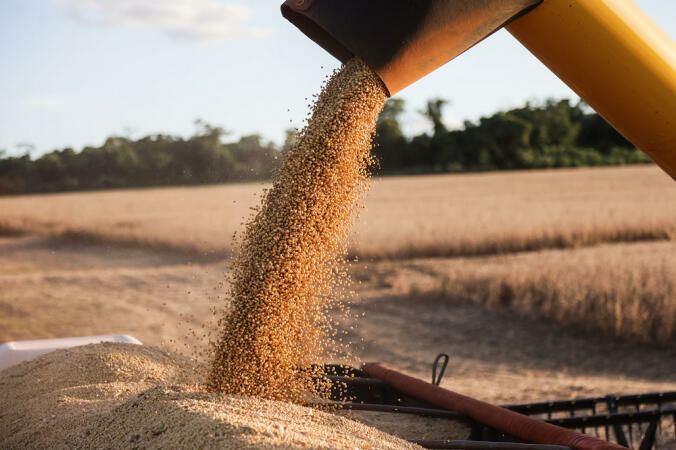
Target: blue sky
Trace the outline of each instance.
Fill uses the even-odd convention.
[[[232,131],[232,138],[256,132],[279,143],[286,127],[299,127],[308,111],[308,99],[339,63],[286,22],[279,13],[279,1],[258,0],[0,0],[0,148],[12,154],[23,153],[21,143],[35,145],[34,155],[57,148],[99,145],[111,133],[138,137],[156,132],[189,136],[194,130],[194,120],[199,118]],[[417,112],[428,98],[441,97],[450,100],[445,119],[451,126],[497,111],[548,97],[577,97],[504,30],[397,95],[407,101],[406,132],[419,133],[428,126]],[[676,0],[636,0],[639,5],[672,37],[676,40]]]

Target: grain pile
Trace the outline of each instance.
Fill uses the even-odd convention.
[[[467,422],[452,419],[421,416],[416,414],[398,413],[343,409],[334,409],[332,414],[348,418],[405,440],[466,440],[471,434],[471,425]]]
[[[363,63],[355,59],[349,62],[329,80],[316,100],[307,124],[286,156],[283,166],[276,175],[270,190],[264,193],[261,205],[247,225],[232,270],[230,298],[232,303],[222,322],[208,383],[212,391],[299,402],[310,392],[320,390],[312,381],[314,373],[311,364],[326,356],[326,338],[331,332],[325,311],[345,281],[338,258],[345,253],[345,242],[365,186],[371,141],[377,117],[386,100],[386,89],[376,75]]]
[[[101,343],[52,352],[29,361],[0,371],[0,448],[83,448],[92,432],[92,426],[98,418],[106,416],[115,407],[146,390],[162,383],[183,384],[194,384],[198,382],[192,362],[185,358],[177,357],[154,348],[130,344]]]
[[[356,448],[413,449],[418,447],[370,427],[347,419],[309,408],[275,401],[204,392],[197,384],[194,361],[150,347],[116,343],[104,343],[57,351],[7,369],[0,372],[0,448],[78,448],[82,449],[163,448]]]

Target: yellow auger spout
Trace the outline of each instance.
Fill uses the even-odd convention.
[[[507,30],[631,142],[646,153],[671,176],[676,178],[676,44],[631,0],[545,0],[536,8],[507,25]]]
[[[363,0],[285,0],[281,12],[309,37],[343,62],[355,56],[361,58],[378,75],[391,96],[454,58],[503,26],[623,135],[657,162],[668,173],[676,179],[676,44],[631,0],[429,0],[421,1]]]

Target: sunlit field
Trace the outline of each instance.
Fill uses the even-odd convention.
[[[670,178],[655,166],[455,175],[380,178],[375,181],[353,235],[349,253],[364,259],[398,259],[415,257],[488,255],[553,248],[572,248],[610,242],[629,242],[649,240],[670,240],[676,238],[676,193]],[[231,251],[233,235],[257,203],[264,184],[236,184],[218,186],[111,191],[8,197],[0,198],[0,229],[6,233],[30,233],[71,236],[115,243],[131,243],[221,257]]]
[[[448,301],[504,306],[534,318],[544,318],[605,335],[646,343],[667,345],[675,339],[676,196],[672,181],[655,166],[389,178],[375,179],[352,237],[351,258],[374,263],[365,270],[363,264],[356,266],[357,276],[366,279],[381,277],[384,266],[398,274],[393,281],[385,281],[407,295],[434,295]],[[112,245],[177,252],[185,263],[227,260],[233,236],[258,200],[263,184],[241,184],[217,186],[77,193],[0,198],[0,228],[7,234],[27,234],[64,242],[99,244],[104,260]],[[2,274],[21,274],[23,265],[10,257],[3,264]]]
[[[379,360],[427,380],[430,361],[440,352],[452,354],[453,368],[445,384],[455,390],[497,403],[673,389],[676,301],[676,194],[672,181],[654,166],[385,178],[375,179],[352,237],[350,248],[355,295],[350,301],[355,320],[338,311],[332,316],[355,345],[354,356],[361,360]],[[263,184],[237,184],[217,186],[93,192],[0,198],[0,326],[0,341],[127,332],[145,343],[194,355],[204,349],[204,335],[214,324],[213,308],[224,306],[225,276],[233,236],[258,200]]]

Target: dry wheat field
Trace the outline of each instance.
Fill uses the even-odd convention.
[[[356,225],[350,248],[353,255],[366,259],[486,255],[543,249],[577,247],[601,243],[676,239],[676,190],[671,179],[655,166],[632,167],[381,178],[375,180],[365,202],[365,209]],[[201,187],[150,189],[0,197],[0,232],[72,236],[116,243],[128,243],[187,251],[220,257],[231,249],[233,233],[241,231],[243,220],[259,201],[258,196],[267,185],[254,183]]]
[[[354,354],[361,360],[380,360],[427,380],[431,362],[438,351],[451,354],[452,366],[442,385],[493,402],[514,402],[676,388],[676,333],[676,192],[673,181],[653,166],[388,178],[376,179],[351,240],[350,253],[360,260],[350,268],[357,295],[349,301],[357,319],[337,311],[333,315],[354,344]],[[147,343],[194,355],[215,322],[212,309],[226,293],[223,276],[233,237],[264,185],[236,185],[59,194],[0,198],[0,342],[21,339],[127,332]]]

